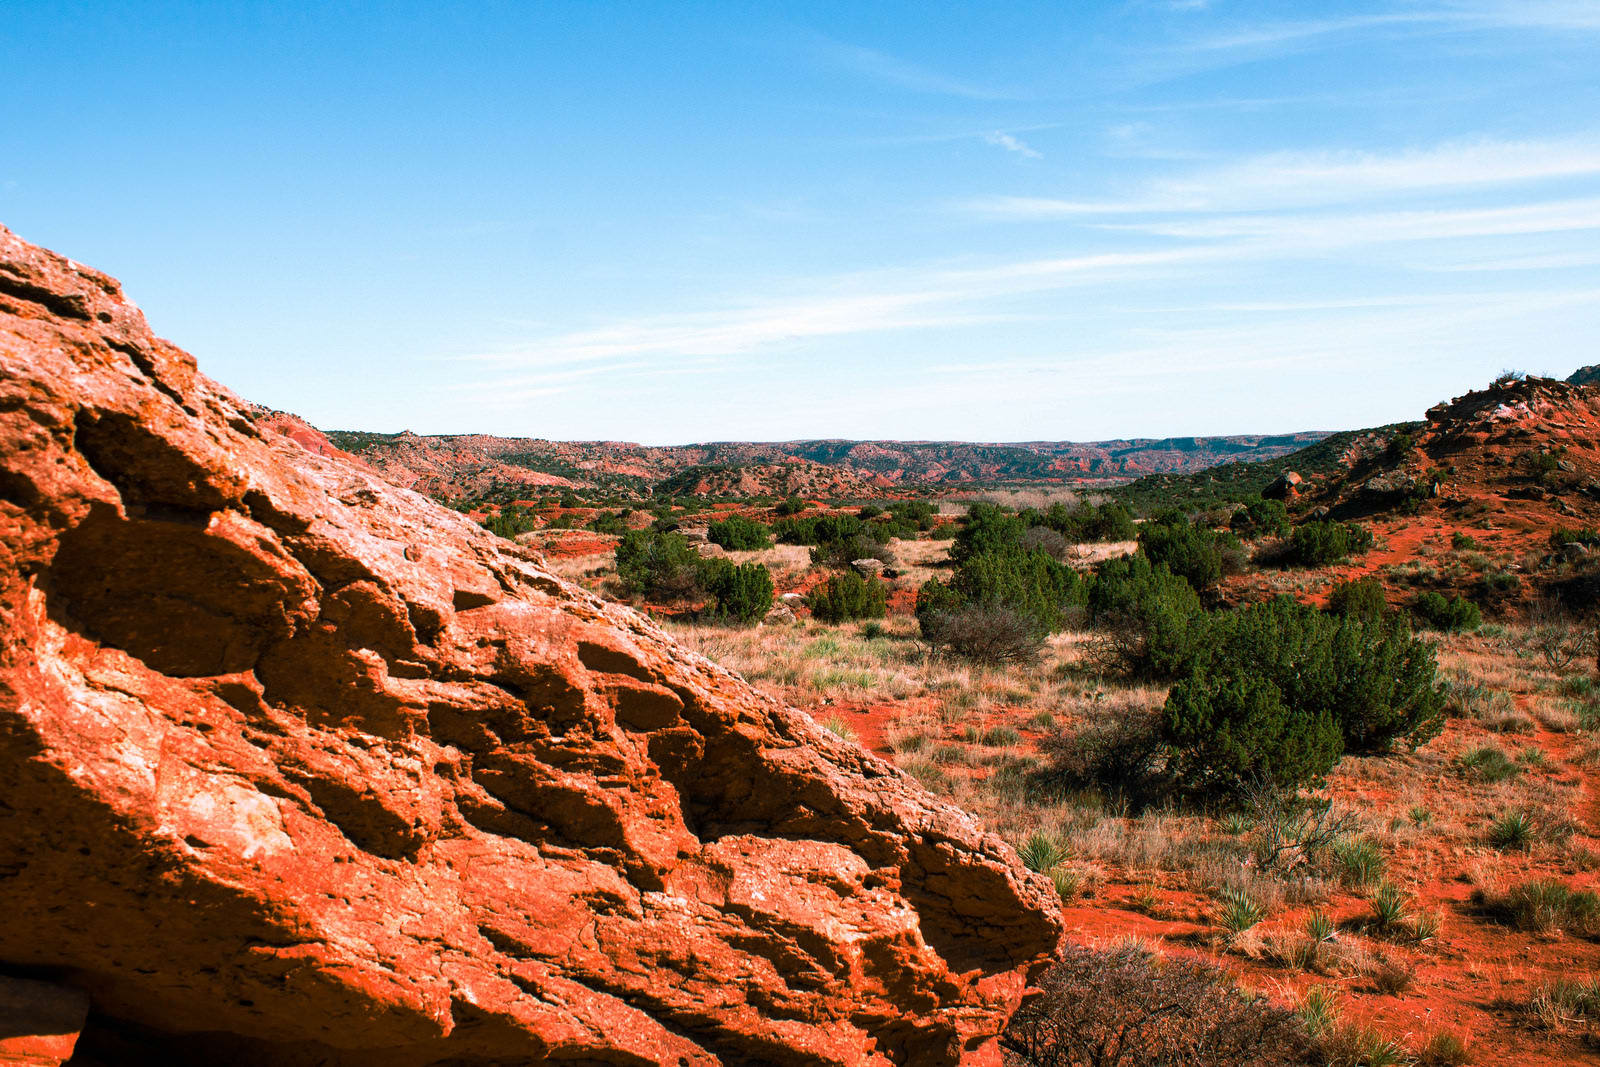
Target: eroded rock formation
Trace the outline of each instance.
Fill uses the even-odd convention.
[[[87,992],[90,1014],[75,1061],[303,1065],[771,1063],[932,1064],[979,1061],[1061,932],[1051,891],[968,816],[930,797],[905,776],[675,644],[645,619],[557,580],[514,546],[336,456],[316,455],[251,420],[251,408],[199,374],[190,356],[154,336],[114,280],[0,232],[0,974]]]

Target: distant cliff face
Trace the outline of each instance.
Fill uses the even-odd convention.
[[[116,282],[0,231],[0,900],[0,974],[26,974],[39,1014],[40,1047],[63,1047],[62,1018],[90,1012],[76,1062],[319,1065],[594,1063],[948,1064],[993,1061],[993,1039],[1062,933],[1054,893],[997,839],[897,771],[674,643],[643,618],[557,580],[532,557],[288,426],[293,438],[199,373],[189,355],[154,337]]]
[[[893,486],[952,485],[995,481],[1107,485],[1158,472],[1188,473],[1227,462],[1278,458],[1323,439],[1326,433],[1096,442],[1039,442],[1016,444],[880,441],[731,442],[665,447],[615,442],[565,442],[477,435],[438,437],[330,431],[330,438],[400,484],[451,499],[483,493],[488,485],[620,485],[637,489],[668,483],[673,492],[686,493],[684,476],[694,468],[764,468],[770,473],[798,461],[841,471],[838,498]],[[708,478],[706,495],[718,495],[730,484],[727,478]],[[831,491],[828,477],[812,477],[823,492]]]

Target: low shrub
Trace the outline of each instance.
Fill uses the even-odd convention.
[[[498,513],[486,517],[481,523],[484,528],[499,536],[513,541],[518,535],[538,528],[538,522],[531,513],[522,508],[514,506],[508,506],[500,509]]]
[[[925,500],[894,501],[877,516],[860,516],[873,519],[875,528],[883,535],[885,541],[891,537],[910,538],[919,532],[925,532],[934,529],[938,512],[935,504]]]
[[[1481,612],[1477,605],[1460,596],[1448,600],[1440,593],[1431,591],[1421,595],[1411,604],[1411,610],[1423,624],[1434,630],[1449,632],[1476,630],[1482,623]]]
[[[1082,584],[1075,571],[1063,565],[1052,550],[1028,539],[1034,529],[1054,536],[1048,528],[1029,528],[994,505],[976,504],[951,551],[958,564],[950,582],[929,579],[918,592],[916,611],[923,636],[932,643],[989,663],[1032,659],[1048,634],[1064,627],[1067,607],[1083,598]]]
[[[1136,555],[1102,562],[1088,588],[1086,600],[1089,620],[1105,630],[1108,657],[1132,676],[1160,680],[1174,678],[1189,658],[1189,629],[1203,613],[1198,595],[1186,580],[1170,572],[1164,564],[1152,564],[1148,558]]]
[[[598,514],[588,523],[588,528],[598,533],[617,536],[625,535],[629,529],[625,516],[619,512],[604,511]]]
[[[1325,566],[1342,561],[1351,555],[1364,553],[1373,546],[1373,536],[1367,529],[1357,524],[1320,520],[1306,523],[1294,529],[1290,537],[1286,558],[1287,562],[1309,567]]]
[[[1207,592],[1217,585],[1225,571],[1236,568],[1242,559],[1242,548],[1233,534],[1221,533],[1190,522],[1178,512],[1168,512],[1146,523],[1139,531],[1139,543],[1145,555],[1153,564],[1166,566],[1169,571],[1184,578],[1198,591]]]
[[[1549,536],[1550,547],[1559,550],[1566,544],[1573,543],[1590,548],[1600,547],[1600,529],[1590,526],[1575,528],[1559,526]]]
[[[619,580],[628,594],[673,600],[694,598],[704,594],[701,578],[703,559],[680,533],[637,529],[624,535],[616,550],[616,563]]]
[[[836,567],[846,567],[855,560],[866,559],[876,559],[886,564],[892,563],[892,555],[887,546],[865,533],[857,532],[838,539],[820,542],[811,549],[810,557],[813,564]]]
[[[1281,537],[1289,534],[1290,526],[1286,505],[1281,501],[1253,497],[1243,502],[1242,506],[1229,519],[1230,528],[1241,536],[1250,538]]]
[[[1389,609],[1382,583],[1372,577],[1336,582],[1329,596],[1327,610],[1332,614],[1366,620],[1380,619]]]
[[[852,514],[835,515],[814,515],[797,518],[780,519],[770,529],[780,543],[802,545],[819,545],[842,540],[858,535],[873,537],[879,525],[867,522]]]
[[[1286,596],[1232,611],[1211,613],[1191,629],[1183,674],[1250,675],[1277,687],[1281,704],[1304,716],[1328,716],[1340,729],[1345,750],[1357,752],[1384,751],[1401,742],[1414,747],[1434,738],[1443,728],[1445,697],[1436,682],[1435,648],[1413,637],[1403,619],[1368,620],[1329,617]]]
[[[993,503],[978,502],[971,505],[966,516],[962,520],[949,553],[951,558],[958,566],[971,557],[982,553],[1007,550],[1019,546],[1027,525],[1022,517]]]
[[[1471,590],[1474,599],[1492,608],[1497,605],[1516,596],[1521,590],[1521,581],[1517,574],[1507,570],[1498,570],[1481,574],[1472,585]]]
[[[1110,502],[1099,505],[1084,503],[1070,509],[1063,503],[1057,502],[1044,511],[1025,510],[1019,514],[1025,527],[1048,528],[1060,534],[1067,543],[1132,541],[1137,538],[1137,529],[1130,511],[1120,503]]]
[[[772,607],[774,596],[774,581],[767,567],[758,563],[736,565],[725,559],[712,559],[704,562],[700,576],[704,587],[714,598],[714,614],[719,618],[742,623],[751,623],[762,619]]]
[[[1308,713],[1286,704],[1277,685],[1248,671],[1230,671],[1220,674],[1196,673],[1174,685],[1162,714],[1162,737],[1173,748],[1168,771],[1176,787],[1184,793],[1211,798],[1239,798],[1264,781],[1286,789],[1317,782],[1336,764],[1342,751],[1339,722],[1325,711]]]
[[[1128,709],[1119,714],[1107,715],[1078,730],[1061,730],[1047,737],[1040,745],[1049,765],[1040,777],[1053,792],[1093,791],[1138,811],[1160,801],[1169,790],[1166,768],[1167,750],[1160,733],[1160,722],[1157,714]]]
[[[764,524],[738,515],[731,515],[727,519],[708,525],[707,534],[709,541],[731,551],[747,551],[764,549],[772,546],[773,540],[770,528]]]
[[[1026,553],[1038,552],[1059,561],[1067,559],[1070,544],[1066,537],[1058,531],[1046,526],[1029,526],[1024,531],[1019,541],[1019,545]]]
[[[945,600],[947,593],[936,597],[919,597],[918,612],[922,634],[930,643],[979,662],[997,664],[1033,661],[1042,649],[1045,635],[1033,617],[997,601],[967,602]],[[950,588],[934,581],[942,590]]]
[[[887,589],[881,581],[864,578],[851,570],[831,577],[826,582],[815,588],[807,598],[807,605],[817,618],[830,623],[837,623],[855,619],[880,618],[886,614]]]

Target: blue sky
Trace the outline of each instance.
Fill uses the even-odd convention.
[[[332,427],[672,442],[804,438],[1075,439],[1348,428],[1408,418],[1511,367],[1563,375],[1600,355],[1600,0],[1424,0],[1310,4],[1196,0],[945,5],[932,3],[68,4],[28,0],[0,19],[0,220],[22,236],[118,275],[158,331],[198,355],[203,370],[248,397]]]

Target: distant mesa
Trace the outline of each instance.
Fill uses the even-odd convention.
[[[426,436],[329,430],[327,438],[400,484],[447,500],[481,496],[489,485],[612,489],[635,495],[737,496],[802,494],[835,499],[870,497],[890,488],[953,487],[996,482],[1102,488],[1154,473],[1189,473],[1227,462],[1264,460],[1285,456],[1328,437],[1327,432],[1088,442],[973,443],[969,442],[819,440],[784,442],[722,442],[677,446],[648,446],[616,441],[557,441],[477,435]]]

